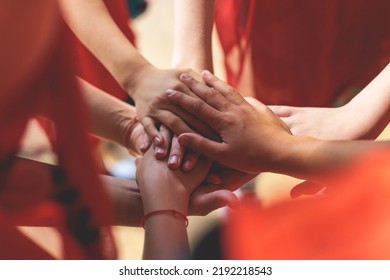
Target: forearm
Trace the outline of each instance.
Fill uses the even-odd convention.
[[[323,141],[308,137],[302,137],[292,136],[287,138],[284,145],[288,148],[276,156],[269,171],[280,173],[307,180],[327,186],[331,186],[333,181],[334,175],[349,163],[360,156],[364,154],[378,149],[390,147],[390,142],[377,142],[364,140],[350,141]]]
[[[113,97],[97,88],[81,79],[78,79],[84,96],[86,100],[89,111],[91,123],[91,133],[92,133],[98,136],[117,143],[127,148],[126,132],[129,126],[134,122],[136,115],[135,108],[120,100],[114,97]]]
[[[359,135],[356,135],[356,139],[360,138],[371,139],[375,138],[380,134],[390,121],[390,64],[353,99],[347,104],[345,106],[349,116],[345,116],[352,120],[350,129],[352,130],[354,126],[358,126],[355,130],[359,132]]]
[[[145,66],[150,66],[149,62],[141,55],[121,31],[112,18],[102,0],[59,0],[65,20],[73,31],[88,49],[97,57],[116,79],[122,87],[126,90],[131,87],[132,77],[139,72],[139,69]]]
[[[53,171],[57,166],[24,158],[15,158],[13,171],[10,174],[10,182],[13,182],[12,194],[5,191],[3,194],[3,200],[0,199],[3,209],[10,209],[14,210],[27,208],[36,205],[36,201],[50,200],[53,188],[53,183],[51,179]],[[115,225],[126,226],[140,226],[143,214],[143,208],[142,199],[135,181],[128,180],[117,178],[111,176],[101,175],[106,191],[110,197],[114,212],[115,220]],[[17,225],[24,226],[50,226],[45,219],[41,220],[29,220],[28,217],[21,216],[14,220]],[[30,190],[34,190],[34,194],[31,198]],[[26,180],[16,179],[19,178],[28,178],[28,184]],[[9,198],[4,200],[7,196]]]
[[[172,62],[174,67],[190,67],[199,72],[206,69],[213,71],[212,54],[212,47],[211,38],[213,25],[214,5],[214,0],[175,0],[175,15],[174,37],[173,60]]]
[[[148,217],[145,221],[145,232],[144,259],[174,259],[189,258],[190,253],[188,237],[186,227],[186,220],[179,216],[170,214],[158,214]],[[144,201],[144,210],[145,214],[160,210],[174,210],[187,216],[188,200],[177,184],[170,185],[171,189],[161,189],[167,185],[159,186],[154,186],[155,188],[148,190],[144,188],[141,190]]]
[[[115,225],[122,226],[131,226],[136,227],[141,225],[141,221],[144,213],[142,200],[137,183],[134,181],[105,175],[101,175],[101,178],[105,184],[109,195],[111,199],[114,213],[115,217]]]
[[[148,218],[147,226],[145,224],[145,235],[143,259],[185,259],[189,258],[190,252],[187,230],[185,225],[185,221],[178,217],[168,214],[162,214]]]
[[[139,184],[143,202],[145,215],[155,213],[145,219],[144,224],[145,231],[144,252],[143,259],[172,259],[187,258],[189,255],[189,245],[186,227],[186,221],[182,216],[169,213],[161,213],[155,211],[168,210],[173,210],[178,212],[185,216],[189,215],[188,214],[189,195],[185,185],[175,177],[174,172],[177,176],[181,171],[172,171],[167,168],[166,162],[154,159],[153,151],[149,150],[140,161],[137,166],[137,180]]]

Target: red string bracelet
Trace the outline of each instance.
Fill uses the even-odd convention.
[[[144,228],[145,223],[146,219],[147,219],[152,216],[162,214],[169,214],[184,219],[186,223],[186,227],[188,227],[188,219],[185,215],[178,211],[171,209],[167,210],[158,210],[150,212],[144,215],[141,221],[141,226]]]

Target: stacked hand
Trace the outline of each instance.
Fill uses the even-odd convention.
[[[208,123],[221,137],[222,142],[217,142],[195,133],[184,133],[179,136],[179,143],[184,146],[204,155],[226,166],[248,173],[258,173],[264,171],[271,171],[274,163],[280,156],[279,151],[283,148],[278,145],[284,143],[283,138],[291,134],[287,126],[265,105],[253,99],[250,101],[255,107],[250,104],[234,89],[214,76],[206,70],[202,75],[206,85],[198,82],[188,74],[181,75],[181,79],[199,98],[192,97],[175,90],[168,90],[167,95],[170,101],[196,116],[203,121]]]

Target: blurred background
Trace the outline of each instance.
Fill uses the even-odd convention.
[[[170,68],[173,34],[173,0],[150,0],[146,11],[132,22],[132,27],[136,34],[139,51],[152,63],[159,68]],[[289,193],[292,187],[301,182],[297,179],[275,174],[265,173],[260,175],[246,186],[246,190],[254,193],[262,202],[265,207],[283,199],[290,199]],[[144,229],[141,228],[114,227],[114,232],[116,239],[120,259],[142,259]],[[51,154],[48,142],[39,127],[32,121],[24,139],[24,146],[21,156],[54,164],[54,159]],[[134,174],[133,160],[124,149],[112,143],[103,142],[101,146],[102,157],[107,169],[113,173],[125,177]],[[190,242],[193,247],[214,223],[221,219],[227,209],[221,209],[211,213],[205,217],[190,217],[188,227]],[[56,239],[47,240],[44,236],[45,231],[50,232],[50,229],[22,228],[24,232],[28,233],[32,238],[45,240],[39,243],[50,252],[56,252]],[[218,40],[214,33],[213,37],[215,74],[223,80],[225,75],[222,65],[222,58]],[[381,134],[380,139],[390,139],[390,129],[388,128]]]

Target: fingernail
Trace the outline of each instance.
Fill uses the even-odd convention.
[[[155,155],[162,156],[165,154],[165,150],[163,148],[159,147],[158,146],[155,150]]]
[[[209,77],[213,76],[212,75],[212,73],[210,71],[206,70],[203,72],[204,76]]]
[[[181,78],[185,80],[189,80],[191,78],[187,73],[183,73],[181,76]]]
[[[190,169],[192,164],[191,161],[187,160],[187,162],[186,160],[183,166],[183,167],[185,170],[189,170]]]
[[[175,90],[171,89],[167,89],[165,92],[166,94],[170,96],[171,95],[175,93]]]
[[[146,152],[148,145],[149,144],[142,144],[140,148],[141,153],[142,152]]]
[[[174,165],[178,164],[178,156],[174,155],[170,157],[168,163],[170,165]]]
[[[157,145],[161,144],[162,143],[162,139],[158,136],[157,135],[154,139],[154,143]]]

